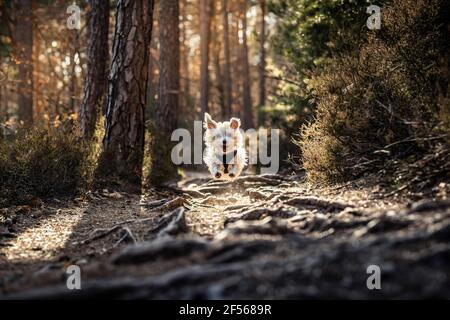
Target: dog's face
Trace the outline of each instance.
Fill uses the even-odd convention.
[[[218,122],[214,121],[208,113],[205,113],[205,117],[204,126],[206,130],[205,136],[205,140],[206,144],[214,149],[215,153],[228,153],[236,150],[241,147],[243,142],[243,138],[242,134],[240,130],[240,120],[237,118],[231,118],[230,121]]]

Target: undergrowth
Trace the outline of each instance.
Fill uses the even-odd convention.
[[[448,20],[449,2],[442,0],[395,0],[383,9],[382,30],[368,31],[367,37],[358,48],[331,58],[307,80],[316,111],[313,121],[301,127],[300,138],[295,141],[302,151],[303,165],[311,181],[332,181],[358,177],[367,172],[385,168],[386,164],[394,164],[393,160],[405,159],[412,155],[423,155],[448,148],[450,139],[449,76],[449,24]]]
[[[96,164],[97,152],[95,143],[83,141],[78,135],[74,128],[69,129],[57,128],[21,128],[16,131],[5,132],[0,139],[0,206],[26,202],[35,197],[43,198],[76,194],[88,188],[92,182],[93,175]]]

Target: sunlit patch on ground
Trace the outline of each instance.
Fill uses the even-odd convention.
[[[30,227],[9,242],[8,246],[0,249],[0,254],[4,256],[8,262],[13,263],[26,262],[32,260],[49,261],[55,258],[64,248],[74,229],[80,221],[82,217],[82,209],[71,211],[71,214],[57,214],[41,221],[35,226]]]

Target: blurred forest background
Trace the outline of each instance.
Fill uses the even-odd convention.
[[[364,0],[154,0],[116,1],[0,0],[0,204],[25,201],[31,196],[41,197],[74,193],[98,185],[127,182],[136,185],[155,186],[169,181],[179,173],[170,160],[172,130],[181,127],[192,129],[194,120],[201,120],[206,111],[221,121],[233,116],[241,117],[243,128],[281,128],[281,162],[284,169],[305,170],[309,180],[315,183],[326,183],[358,178],[374,173],[388,180],[388,185],[404,189],[414,185],[420,189],[433,188],[448,180],[450,168],[449,152],[450,106],[449,86],[450,2],[445,0],[397,0],[372,2]],[[382,17],[380,30],[369,30],[366,25],[369,15],[366,11],[370,4],[380,5]],[[81,9],[81,29],[69,29],[66,21],[72,16],[67,10],[72,3]]]

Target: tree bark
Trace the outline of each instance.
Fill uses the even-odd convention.
[[[217,7],[215,1],[210,1],[211,23],[211,31],[212,35],[211,42],[212,50],[211,54],[212,58],[212,64],[214,72],[214,88],[216,89],[218,96],[218,109],[220,110],[223,120],[226,120],[227,116],[226,112],[224,92],[223,78],[221,62],[221,47],[219,27],[220,22],[216,15]],[[214,103],[216,102],[214,99]]]
[[[158,103],[158,96],[157,98],[159,83],[159,73],[160,69],[159,64],[159,48],[158,50],[159,42],[159,0],[154,0],[153,15],[153,23],[152,36],[150,45],[149,62],[149,79],[147,89],[147,99],[146,120],[154,119],[154,112]]]
[[[224,117],[227,118],[231,116],[232,92],[231,65],[230,67],[231,62],[230,53],[229,24],[228,17],[229,19],[228,8],[228,0],[222,0],[222,7],[223,29],[223,41],[224,59],[225,59],[223,71],[223,75],[224,81],[223,85],[224,89],[224,107]]]
[[[74,32],[71,36],[70,53],[70,63],[71,61],[70,68],[69,97],[69,107],[70,105],[69,114],[76,112],[77,102],[76,104],[77,98],[77,93],[78,89],[76,71],[76,65],[75,61],[79,50],[79,39],[78,34]]]
[[[105,135],[103,142],[103,152],[101,162],[101,170],[105,173],[113,174],[129,182],[140,184],[143,157],[145,129],[144,125],[146,93],[148,74],[149,47],[151,38],[153,5],[153,1],[141,0],[118,0],[117,5],[115,32],[113,52],[106,105]]]
[[[202,118],[204,113],[209,111],[208,105],[209,93],[209,75],[208,71],[209,63],[209,55],[210,33],[210,22],[211,22],[209,9],[208,0],[200,0],[200,25],[201,47],[200,86],[200,94],[201,116]]]
[[[222,70],[220,62],[220,48],[221,50],[220,42],[216,40],[215,42],[214,40],[213,61],[216,83],[216,87],[218,94],[219,104],[223,120],[227,120],[229,116],[226,105],[224,87],[224,81],[222,73]]]
[[[261,107],[265,105],[266,101],[265,80],[266,58],[265,44],[266,38],[266,27],[265,23],[266,9],[266,0],[260,0],[261,18],[260,33],[259,38],[260,42],[259,73],[259,106]]]
[[[189,75],[190,77],[189,66],[189,46],[187,36],[187,32],[189,20],[187,18],[187,1],[183,0],[180,7],[182,22],[181,39],[182,39],[180,52],[181,56],[181,66],[182,70],[181,74],[182,80],[182,93],[183,95],[182,104],[180,105],[181,113],[185,114],[193,111],[192,109],[190,93],[190,82]]]
[[[179,7],[178,0],[165,0],[160,2],[160,70],[159,93],[159,102],[155,113],[155,117],[152,130],[151,155],[151,170],[148,183],[155,185],[160,185],[176,177],[177,173],[176,167],[171,160],[171,151],[173,144],[171,141],[171,133],[177,128],[179,104],[180,74]]]
[[[7,106],[4,102],[3,86],[0,82],[0,122],[3,122],[7,120]]]
[[[247,9],[247,0],[243,0],[241,3],[242,7],[241,9],[242,17],[242,52],[243,74],[243,105],[243,123],[245,130],[249,129],[254,127],[252,105],[251,90],[251,86],[250,69],[248,57],[247,30],[247,19],[246,15]]]
[[[19,120],[29,125],[33,123],[33,59],[32,55],[33,47],[33,19],[32,0],[22,0],[14,2],[15,8],[16,10],[14,39],[16,46],[16,52],[19,63],[18,68],[18,77],[19,81],[17,90],[18,92],[18,112]]]
[[[232,106],[231,115],[237,117],[243,118],[243,112],[242,108],[243,104],[242,99],[242,63],[241,40],[239,34],[240,22],[240,16],[238,8],[234,10],[235,14],[232,15],[230,34],[231,43],[230,48],[232,51],[232,62],[230,66],[231,68],[232,80],[233,78],[231,91],[232,93]],[[236,4],[240,5],[238,1]]]
[[[80,108],[79,117],[81,132],[82,136],[86,139],[91,139],[94,134],[97,120],[97,115],[102,108],[102,103],[107,87],[107,62],[109,57],[108,42],[109,16],[110,7],[109,6],[109,1],[99,0],[90,0],[90,10],[87,30],[88,34],[87,55],[87,73],[84,88],[84,97]]]

